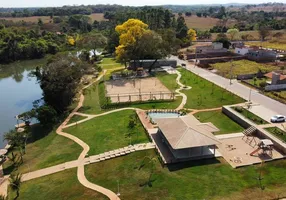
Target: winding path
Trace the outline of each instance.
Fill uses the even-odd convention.
[[[112,191],[106,188],[102,187],[87,180],[84,170],[85,165],[90,163],[86,157],[87,154],[90,148],[89,145],[84,142],[75,136],[64,132],[63,129],[79,124],[94,118],[125,110],[129,110],[144,111],[141,109],[130,107],[113,110],[104,113],[98,114],[84,114],[77,111],[83,106],[84,99],[83,90],[89,87],[93,84],[101,79],[105,75],[106,71],[105,69],[103,73],[95,80],[86,86],[82,88],[79,94],[80,96],[78,104],[75,108],[58,128],[57,127],[56,133],[71,140],[72,140],[82,147],[82,151],[77,160],[71,161],[57,165],[24,174],[22,179],[25,181],[44,176],[68,169],[72,168],[77,167],[77,177],[80,183],[84,186],[91,189],[101,193],[106,196],[111,200],[120,200],[120,198]],[[178,106],[177,111],[183,108],[187,101],[187,97],[184,93],[180,92],[182,90],[191,89],[191,87],[187,87],[180,82],[181,77],[181,73],[178,71],[176,71],[177,75],[176,81],[180,88],[175,91],[178,95],[183,97],[181,104]],[[74,115],[78,115],[86,117],[85,119],[69,124],[68,123]],[[142,150],[150,148],[155,144],[143,144],[146,146],[137,150]],[[7,180],[7,176],[5,180],[6,183],[1,185],[1,189],[5,190],[7,195],[7,190],[4,186],[8,185]]]
[[[179,91],[184,90],[188,90],[192,88],[190,86],[186,86],[180,82],[181,76],[182,76],[180,72],[177,69],[176,72],[177,76],[176,80],[177,84],[181,87],[180,88],[175,90],[175,92],[179,94],[181,97],[182,95],[182,101],[180,105],[176,108],[176,110],[180,110],[183,109],[187,101],[187,95]]]

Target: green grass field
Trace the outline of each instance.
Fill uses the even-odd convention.
[[[253,122],[258,125],[263,124],[267,124],[269,123],[258,116],[254,114],[246,109],[240,106],[235,106],[237,107],[232,107],[234,110],[242,115]]]
[[[240,60],[238,61],[228,62],[211,64],[211,66],[219,72],[216,73],[229,79],[232,74],[232,78],[236,78],[237,75],[244,74],[248,74],[257,73],[259,69],[260,70],[264,72],[269,72],[275,70],[279,70],[280,68],[276,66],[259,63],[253,62],[255,61],[244,60]],[[232,65],[232,69],[231,67]]]
[[[89,181],[96,183],[117,192],[117,181],[119,179],[121,199],[132,199],[149,200],[151,196],[153,200],[198,199],[230,199],[235,200],[250,199],[254,200],[269,199],[273,198],[277,195],[285,196],[286,178],[285,168],[286,164],[286,160],[282,160],[265,163],[261,169],[263,179],[261,184],[266,187],[263,191],[259,188],[259,184],[256,179],[259,175],[259,171],[260,165],[251,166],[235,169],[231,168],[231,166],[222,159],[208,159],[197,161],[184,162],[177,164],[173,164],[163,168],[157,159],[156,159],[154,173],[151,178],[152,187],[146,185],[150,175],[151,165],[147,160],[143,163],[143,157],[156,158],[156,154],[153,150],[147,150],[133,153],[125,156],[86,166],[86,175]],[[139,170],[141,163],[145,165]]]
[[[189,90],[183,91],[187,96],[188,98],[187,102],[185,106],[187,108],[198,109],[202,109],[220,107],[224,105],[229,105],[244,102],[244,100],[232,93],[231,93],[224,89],[196,75],[195,74],[184,69],[179,69],[182,75],[181,82],[186,85],[193,87]]]
[[[99,65],[104,69],[112,69],[120,67],[124,66],[120,63],[116,62],[117,61],[113,58],[103,58],[101,63]]]
[[[32,180],[25,182],[23,182],[20,188],[20,194],[19,199],[24,200],[40,200],[38,199],[62,200],[64,199],[69,200],[88,199],[107,200],[108,198],[101,194],[85,187],[78,182],[76,172],[76,168],[70,169],[64,171]],[[10,189],[9,192],[9,199],[13,199],[15,195]]]
[[[88,118],[83,116],[78,115],[74,115],[70,120],[68,123],[69,124],[82,120]]]
[[[47,133],[45,129],[43,129],[39,126],[36,126],[34,132],[34,133],[38,139],[32,143],[28,144],[26,148],[26,153],[23,158],[24,162],[19,168],[18,171],[22,173],[27,173],[25,172],[33,171],[58,164],[77,159],[77,158],[82,150],[82,148],[71,140],[64,137],[58,135],[53,131]],[[8,161],[4,163],[4,171],[7,175],[13,169],[12,162]]]
[[[83,104],[83,106],[79,109],[79,113],[80,112],[88,114],[97,114],[103,112],[100,105],[100,100],[99,93],[104,95],[105,93],[103,86],[98,84],[99,83],[95,83],[83,91],[83,93],[85,97]]]
[[[85,99],[83,105],[83,107],[79,109],[79,112],[82,112],[88,114],[96,114],[104,112],[109,110],[103,109],[102,110],[101,106],[105,100],[105,87],[103,82],[101,83],[96,83],[84,90],[83,94],[85,95]],[[143,102],[139,103],[137,102],[115,106],[111,109],[115,109],[125,107],[134,107],[144,109],[173,109],[177,108],[180,104],[182,100],[182,97],[175,97],[177,98],[173,101],[163,101]],[[178,86],[175,80],[176,80],[176,75],[172,75],[165,73],[157,73],[156,76],[169,90],[173,91],[178,88]]]
[[[129,116],[136,112],[131,110],[127,110],[125,111],[121,111],[110,114],[92,119],[83,123],[68,128],[64,130],[66,132],[76,136],[85,142],[90,146],[90,151],[87,153],[90,155],[94,155],[119,148],[127,146],[130,144],[130,138],[126,135],[130,132],[128,129]],[[144,128],[139,122],[135,132],[131,137],[131,144],[138,143],[143,143],[149,141],[147,137]]]
[[[285,129],[284,131],[279,128],[275,127],[271,127],[269,128],[265,128],[265,130],[266,130],[275,136],[279,138],[283,141],[286,142],[286,133]]]
[[[218,110],[218,111],[199,112],[194,115],[198,120],[204,123],[206,122],[210,122],[214,124],[220,131],[213,134],[221,134],[236,133],[241,132],[245,129],[238,124],[232,120],[227,116],[220,111],[222,110]]]

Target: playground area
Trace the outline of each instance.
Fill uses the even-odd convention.
[[[266,139],[262,139],[255,136],[248,137],[243,133],[236,134],[231,134],[227,136],[229,137],[224,137],[224,135],[217,136],[222,144],[217,145],[218,150],[227,162],[234,168],[261,163],[263,161],[265,162],[283,158],[286,157],[276,149],[271,140]]]
[[[106,94],[107,98],[109,96],[112,103],[128,102],[140,101],[157,100],[169,100],[174,99],[174,92],[172,92],[166,87],[162,84],[160,80],[154,77],[150,77],[152,78],[142,78],[130,79],[110,80],[105,82]]]

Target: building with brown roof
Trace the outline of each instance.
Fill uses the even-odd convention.
[[[216,145],[220,143],[219,140],[211,133],[219,131],[212,123],[200,123],[196,118],[191,115],[181,117],[154,119],[154,121],[158,126],[158,133],[161,137],[164,144],[167,145],[172,154],[176,161],[189,160],[207,158],[214,157]]]

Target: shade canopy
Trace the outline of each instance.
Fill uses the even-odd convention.
[[[214,145],[220,143],[219,140],[211,133],[217,131],[213,125],[209,125],[203,124],[199,122],[192,116],[183,116],[185,117],[170,118],[158,119],[154,119],[162,133],[166,139],[173,149],[181,149],[197,147]]]

